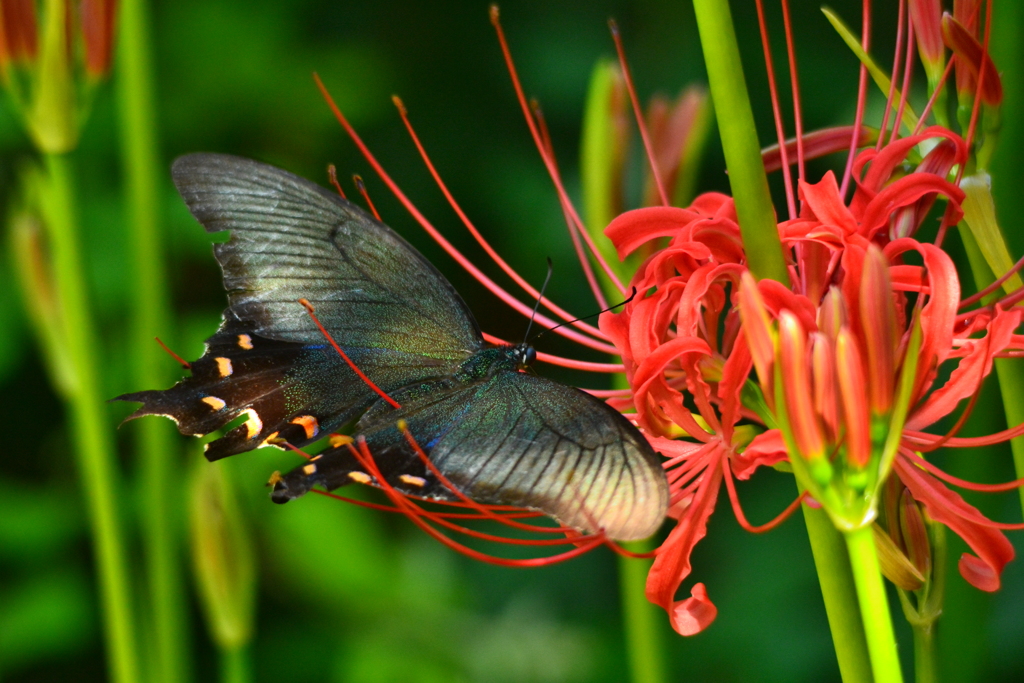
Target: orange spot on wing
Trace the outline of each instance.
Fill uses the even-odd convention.
[[[200,400],[208,405],[215,411],[218,411],[222,409],[226,406],[226,402],[218,397],[212,396],[206,396]]]
[[[291,420],[291,423],[299,425],[304,429],[307,439],[312,439],[319,433],[319,425],[317,419],[310,415],[302,415]]]
[[[233,367],[230,359],[225,357],[218,357],[215,358],[218,368],[218,372],[221,377],[229,377],[233,372]]]
[[[367,474],[363,472],[357,471],[353,471],[348,474],[349,478],[356,482],[364,484],[368,484],[372,481],[371,477]]]

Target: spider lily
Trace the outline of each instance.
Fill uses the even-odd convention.
[[[677,525],[660,549],[648,582],[648,598],[666,608],[674,627],[683,634],[697,631],[715,615],[701,583],[687,600],[674,599],[680,583],[691,571],[689,555],[704,533],[723,480],[741,524],[753,530],[738,507],[732,478],[748,478],[758,466],[789,462],[804,490],[825,508],[839,529],[853,530],[875,521],[882,484],[891,474],[931,518],[961,535],[975,553],[962,556],[959,567],[964,578],[982,590],[995,590],[1014,549],[999,530],[1021,526],[991,522],[944,485],[943,481],[981,490],[1008,490],[1022,484],[974,485],[948,476],[920,455],[941,446],[966,447],[1007,440],[1023,431],[1019,428],[976,440],[923,432],[976,392],[998,355],[1013,355],[1020,347],[1013,333],[1021,319],[1013,300],[962,314],[958,274],[940,247],[913,239],[938,197],[948,205],[940,231],[960,220],[965,195],[958,185],[972,145],[942,126],[924,129],[916,116],[906,138],[897,137],[909,107],[889,80],[891,107],[897,113],[889,134],[889,105],[878,133],[862,126],[862,107],[852,129],[803,135],[785,144],[777,112],[779,144],[764,154],[768,169],[784,167],[790,219],[779,224],[779,234],[787,254],[792,289],[772,280],[755,281],[748,269],[733,201],[725,195],[704,194],[686,208],[656,207],[629,212],[612,221],[606,232],[622,257],[665,237],[669,243],[648,257],[630,283],[648,295],[601,319],[601,326],[621,350],[633,395],[616,401],[636,409],[637,420],[666,457]],[[803,160],[812,152],[837,149],[836,140],[852,148],[876,141],[876,147],[851,156],[841,189],[831,172],[814,185],[804,180]],[[920,47],[931,59],[942,59],[933,42],[937,25]],[[935,386],[939,366],[957,363],[947,383]],[[794,151],[801,175],[794,193],[788,171]],[[938,77],[925,116],[938,99],[945,77]],[[921,534],[912,534],[915,558],[921,560]],[[766,39],[765,48],[774,103],[774,76]],[[906,264],[907,253],[915,251],[924,266]],[[979,47],[974,64],[992,64]],[[856,187],[850,202],[843,199],[851,179]],[[756,367],[757,387],[747,379]]]

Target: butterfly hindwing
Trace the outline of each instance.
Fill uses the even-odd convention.
[[[480,503],[533,508],[548,514],[567,526],[596,532],[602,530],[613,538],[624,540],[647,537],[660,523],[668,503],[668,483],[649,444],[623,416],[599,400],[583,392],[534,375],[505,370],[487,379],[444,391],[428,391],[382,419],[360,421],[356,434],[363,436],[386,481],[404,493],[450,501],[459,499],[427,470],[395,425],[395,419],[404,419],[412,435],[444,477],[463,494]],[[285,476],[284,485],[275,494],[279,501],[299,495],[317,483],[329,489],[354,481],[364,481],[366,472],[344,447],[325,453],[311,470],[306,465]]]

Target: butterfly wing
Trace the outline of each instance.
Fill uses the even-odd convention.
[[[667,511],[669,485],[656,455],[639,431],[614,409],[589,394],[534,375],[504,371],[484,381],[445,390],[441,386],[425,392],[422,399],[402,402],[404,407],[376,421],[361,421],[357,435],[363,435],[378,467],[389,483],[404,493],[445,500],[458,499],[426,469],[394,424],[401,417],[437,469],[462,493],[480,503],[533,508],[553,517],[564,525],[593,532],[603,530],[610,538],[625,540],[644,538],[656,531]],[[331,489],[353,480],[366,481],[366,474],[345,447],[325,453],[323,457],[286,475],[276,486],[275,500],[283,502],[319,484]]]
[[[205,434],[246,413],[248,421],[207,447],[210,460],[250,449],[282,437],[299,446],[358,417],[378,398],[330,346],[298,300],[309,300],[327,330],[365,374],[387,393],[413,382],[450,375],[459,362],[484,346],[479,329],[469,309],[445,278],[399,235],[335,193],[278,168],[247,159],[217,154],[194,154],[179,158],[172,167],[173,180],[192,213],[208,232],[230,231],[227,242],[214,245],[214,254],[221,265],[229,301],[220,330],[208,340],[206,354],[192,366],[193,376],[166,391],[144,391],[118,397],[144,404],[132,417],[156,413],[174,418],[184,434]]]

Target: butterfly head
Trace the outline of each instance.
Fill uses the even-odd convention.
[[[530,367],[535,362],[537,357],[535,349],[529,344],[524,343],[511,347],[510,354],[517,364],[519,370],[524,370]]]

